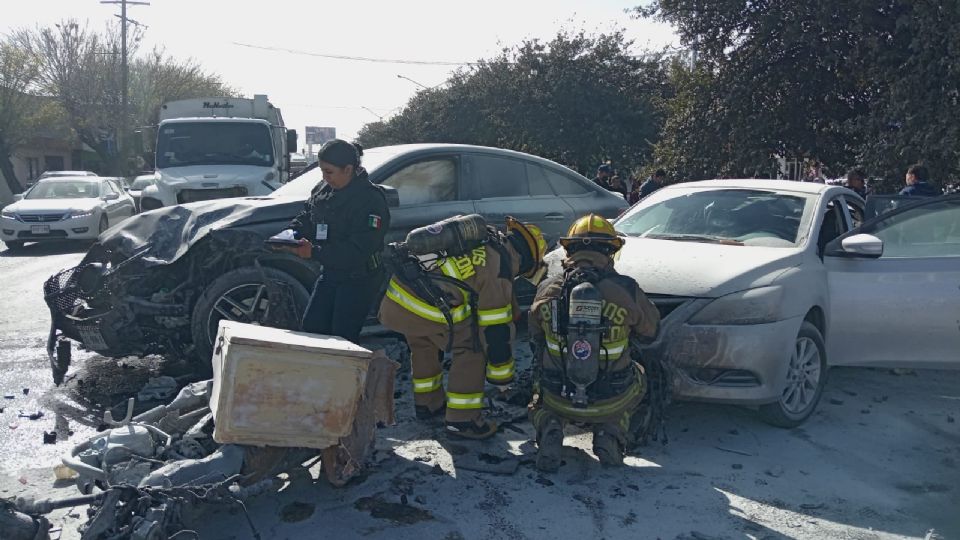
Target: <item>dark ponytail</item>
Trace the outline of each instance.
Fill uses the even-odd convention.
[[[324,143],[318,153],[318,160],[334,165],[341,168],[352,165],[355,170],[359,168],[363,151],[362,146],[356,143],[352,143],[339,139],[334,139]]]

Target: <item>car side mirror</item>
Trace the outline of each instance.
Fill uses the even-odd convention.
[[[389,186],[381,185],[381,187],[384,191],[384,193],[388,206],[392,208],[399,207],[400,205],[400,201],[399,194],[396,188]]]
[[[883,253],[883,241],[875,236],[867,234],[856,234],[842,239],[831,242],[827,247],[827,255],[846,257],[879,258]]]
[[[119,194],[115,193],[112,193],[105,195],[102,200],[109,201],[115,200],[119,199]]]
[[[295,152],[297,148],[298,144],[298,136],[296,130],[290,130],[286,131],[286,145],[288,153]]]

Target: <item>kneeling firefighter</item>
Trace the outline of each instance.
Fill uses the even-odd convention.
[[[647,390],[646,376],[640,366],[633,361],[630,351],[630,340],[650,341],[656,336],[659,324],[659,313],[634,280],[614,271],[612,256],[623,246],[623,239],[618,237],[611,223],[601,216],[590,214],[574,223],[560,243],[566,249],[567,257],[563,262],[563,274],[543,282],[538,289],[529,317],[529,333],[536,347],[534,397],[530,407],[530,416],[537,433],[538,453],[535,466],[542,471],[556,471],[560,465],[564,426],[568,421],[593,427],[593,452],[604,465],[622,465],[624,451],[631,439],[631,417],[638,408]]]
[[[411,351],[412,374],[416,417],[421,420],[444,417],[447,433],[456,437],[480,439],[495,435],[498,425],[482,417],[484,381],[500,386],[508,385],[514,378],[512,343],[515,337],[514,314],[520,315],[514,307],[513,279],[519,275],[534,280],[543,274],[542,260],[547,245],[538,227],[507,218],[506,235],[487,225],[482,216],[474,214],[451,218],[410,232],[405,242],[388,246],[386,265],[393,275],[380,306],[379,319],[387,328],[404,334]],[[444,353],[452,355],[446,394],[443,390],[442,375]]]

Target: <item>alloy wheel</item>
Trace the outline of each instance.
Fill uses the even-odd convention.
[[[210,312],[208,326],[210,336],[216,336],[220,320],[225,319],[250,324],[259,324],[267,313],[269,306],[268,294],[265,285],[260,283],[250,283],[233,287],[221,295],[214,304],[214,308]]]
[[[780,399],[782,407],[789,413],[799,415],[806,411],[816,400],[821,377],[821,361],[819,348],[815,341],[805,336],[798,336],[788,369],[786,385]]]

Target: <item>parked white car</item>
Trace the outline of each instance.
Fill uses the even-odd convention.
[[[61,170],[57,171],[44,171],[38,178],[38,180],[55,177],[93,177],[98,176],[96,173],[89,171]]]
[[[671,185],[644,199],[615,222],[616,229],[627,237],[616,264],[617,270],[636,279],[663,316],[659,337],[645,352],[663,356],[677,367],[673,391],[682,398],[759,406],[761,414],[769,423],[786,427],[799,426],[815,409],[825,384],[828,365],[848,365],[895,367],[960,367],[960,195],[919,200],[861,225],[864,203],[858,195],[841,186],[773,180],[718,180]]]
[[[28,242],[71,239],[84,240],[95,239],[110,226],[120,222],[136,213],[134,201],[114,179],[95,177],[52,177],[41,180],[26,192],[20,200],[3,208],[0,220],[0,237],[9,249],[18,249]]]

